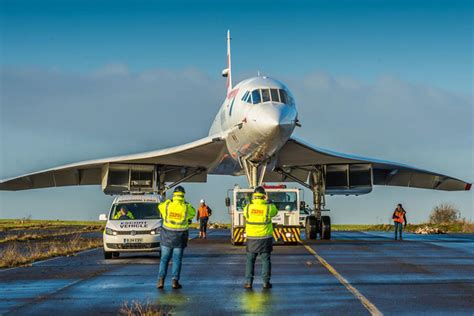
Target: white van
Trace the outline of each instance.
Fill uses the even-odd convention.
[[[108,216],[104,214],[99,215],[99,220],[107,221],[103,235],[104,255],[105,260],[114,257],[118,257],[120,252],[149,252],[160,251],[160,240],[161,216],[158,209],[158,205],[161,201],[160,195],[146,194],[140,195],[120,195],[115,198]]]

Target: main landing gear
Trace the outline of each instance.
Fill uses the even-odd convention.
[[[310,173],[309,184],[299,179],[288,172],[280,168],[275,169],[275,171],[284,177],[288,178],[310,189],[313,193],[313,200],[314,208],[313,213],[306,218],[305,227],[305,235],[307,240],[318,239],[318,234],[321,240],[331,240],[331,221],[330,216],[321,216],[325,205],[325,183],[324,166],[314,166]]]
[[[319,234],[321,240],[331,240],[331,221],[330,216],[323,216],[321,214],[325,204],[325,191],[324,170],[322,166],[316,166],[314,170],[311,172],[310,179],[310,188],[313,193],[313,199],[314,209],[312,214],[306,218],[305,232],[306,240],[317,239]]]

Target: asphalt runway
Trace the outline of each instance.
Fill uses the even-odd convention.
[[[474,315],[474,234],[426,235],[405,234],[404,242],[393,242],[391,233],[373,232],[333,232],[333,241],[312,241],[296,246],[276,246],[272,257],[273,289],[263,291],[259,277],[251,291],[243,289],[245,258],[245,247],[233,247],[228,241],[229,231],[211,231],[208,240],[193,239],[185,252],[182,276],[183,290],[172,290],[168,279],[164,290],[155,289],[159,258],[154,254],[123,255],[118,259],[104,261],[101,248],[84,252],[72,257],[62,257],[36,263],[32,266],[0,271],[0,315],[70,315],[117,314],[126,302],[134,301],[159,307],[164,313],[199,315],[246,314],[314,314],[361,315],[378,314],[416,315],[425,314]]]

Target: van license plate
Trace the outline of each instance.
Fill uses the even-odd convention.
[[[143,241],[143,239],[141,238],[124,238],[124,243],[142,243]]]

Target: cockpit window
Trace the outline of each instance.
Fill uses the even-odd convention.
[[[270,90],[268,89],[261,89],[262,97],[262,102],[266,102],[270,101]]]
[[[279,89],[280,97],[281,102],[285,104],[288,104],[288,96],[285,90],[281,89]]]
[[[256,89],[251,92],[247,92],[243,95],[242,100],[249,103],[258,104],[264,102],[268,102],[270,101],[275,102],[279,102],[290,105],[294,103],[293,99],[292,99],[284,89]]]
[[[270,90],[271,94],[271,98],[273,102],[280,102],[279,96],[278,89],[272,89]]]
[[[251,93],[249,92],[245,101],[248,103],[252,103]]]
[[[251,96],[252,94],[252,102],[253,104],[257,104],[261,102],[260,90],[258,89],[254,90],[253,89]]]

